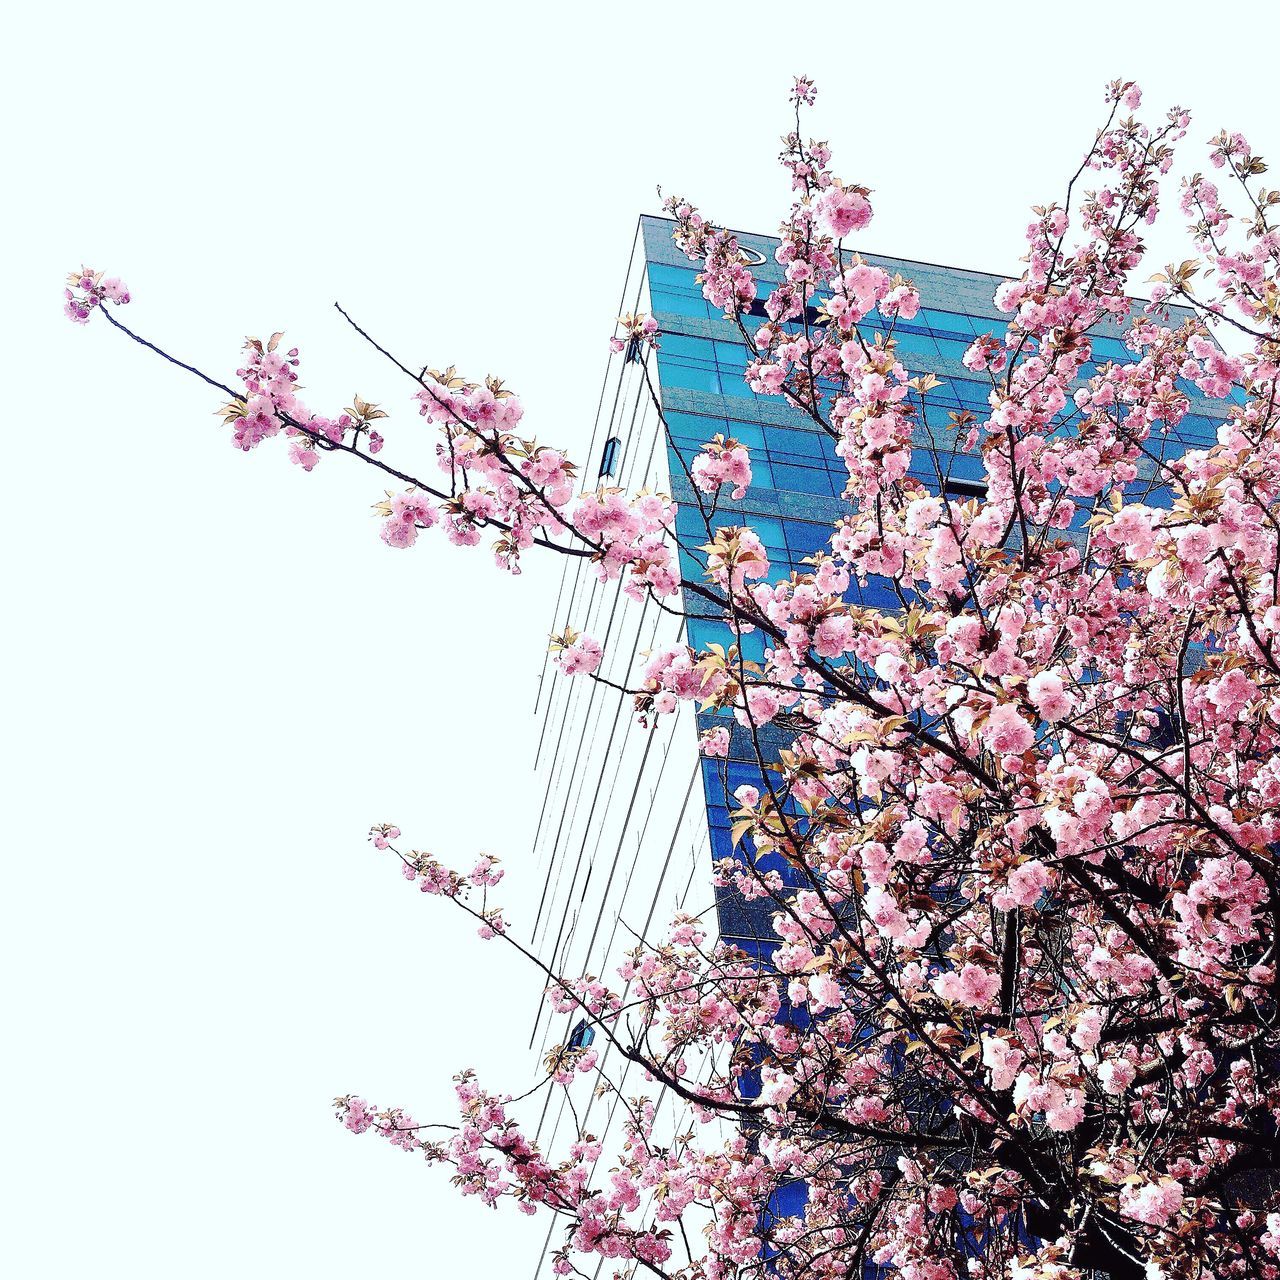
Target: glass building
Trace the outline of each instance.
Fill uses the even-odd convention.
[[[716,433],[736,438],[750,449],[754,482],[741,502],[730,501],[722,489],[715,524],[753,527],[769,551],[774,579],[805,570],[804,559],[828,544],[833,526],[849,509],[842,497],[848,471],[819,425],[779,396],[754,395],[742,377],[750,357],[737,326],[702,298],[696,268],[672,242],[670,221],[646,216],[640,222],[650,307],[660,323],[661,336],[657,359],[661,404],[671,433],[666,445],[671,493],[679,505],[677,531],[685,548],[705,542],[705,527],[683,469]],[[990,379],[966,370],[961,357],[977,335],[1003,332],[1008,319],[993,306],[994,290],[1007,277],[864,253],[864,261],[912,281],[922,301],[915,319],[897,321],[894,330],[898,356],[912,374],[933,373],[942,384],[928,394],[926,416],[915,432],[912,472],[932,491],[961,500],[986,494],[981,458],[956,451],[947,412],[971,411],[981,422],[989,413]],[[716,859],[732,855],[726,798],[742,783],[761,784],[755,753],[743,735],[735,734],[729,761],[706,760],[701,764],[711,852]],[[1207,400],[1190,382],[1185,384],[1194,408],[1166,438],[1149,440],[1148,448],[1169,458],[1213,443],[1227,402]],[[756,951],[771,938],[764,914],[751,914],[735,896],[718,902],[721,933]],[[762,303],[783,273],[773,258],[777,240],[744,234],[738,240],[760,264],[754,269],[760,286],[748,332],[765,319]],[[1091,333],[1093,363],[1081,371],[1087,377],[1100,363],[1133,360],[1116,326]],[[687,640],[696,648],[733,641],[728,626],[691,620]],[[1154,462],[1146,461],[1137,483],[1150,486],[1141,500],[1153,506],[1169,506],[1172,497],[1156,480]],[[888,583],[872,581],[850,595],[869,605],[898,606]],[[764,642],[758,633],[744,637],[745,658],[761,659]],[[682,552],[684,577],[696,577],[702,572],[693,555]],[[869,339],[876,331],[878,316],[869,317],[859,325]],[[701,716],[702,726],[731,722]],[[1089,512],[1080,510],[1075,523],[1080,528]]]
[[[623,949],[660,933],[676,910],[708,909],[711,860],[732,856],[727,800],[741,783],[760,784],[759,766],[744,734],[734,732],[728,761],[698,758],[695,728],[733,722],[683,711],[641,726],[629,699],[590,681],[555,679],[545,671],[536,700],[543,724],[536,768],[543,791],[534,851],[547,875],[532,939],[540,955],[563,971],[611,975]],[[672,221],[650,215],[640,219],[618,312],[653,312],[662,331],[656,359],[649,362],[662,417],[655,411],[643,367],[628,351],[610,357],[590,440],[569,443],[588,487],[595,482],[666,491],[680,504],[677,525],[685,577],[700,578],[697,550],[707,533],[683,468],[716,433],[735,438],[750,448],[754,483],[740,502],[721,491],[715,525],[750,525],[768,548],[774,577],[785,577],[830,541],[832,525],[848,512],[845,466],[818,425],[778,396],[756,396],[742,377],[750,355],[737,328],[703,298],[696,268],[672,242]],[[1003,332],[1006,320],[991,301],[1004,276],[864,253],[863,260],[909,279],[922,296],[918,316],[894,327],[899,358],[914,373],[932,373],[943,384],[928,394],[928,418],[917,430],[912,471],[932,490],[963,500],[986,492],[980,458],[954,452],[947,411],[988,415],[990,382],[965,370],[960,358],[977,334]],[[734,639],[726,625],[692,619],[687,627],[651,605],[633,606],[580,561],[564,568],[551,631],[571,625],[600,639],[606,652],[602,674],[623,685],[633,678],[641,653],[684,640],[697,648]],[[1184,385],[1194,404],[1176,432],[1148,446],[1168,457],[1211,444],[1228,406]],[[726,895],[715,904],[719,934],[757,955],[773,947],[768,911]],[[770,237],[739,234],[739,242],[757,263],[758,297],[752,313],[763,323],[763,301],[782,276]],[[544,1003],[534,1021],[529,1045],[541,1054],[572,1037],[574,1018],[553,1017]],[[1132,359],[1116,328],[1091,334],[1094,362]],[[549,1101],[539,1136],[553,1145],[567,1118],[563,1102]],[[887,584],[872,582],[854,597],[873,605],[896,601]],[[1145,502],[1170,505],[1147,462]],[[607,1132],[610,1117],[591,1114],[581,1120],[596,1133]],[[763,656],[759,634],[744,638],[748,659]],[[607,1047],[599,1065],[611,1069]],[[875,316],[860,327],[874,333]],[[777,747],[788,737],[774,729]]]

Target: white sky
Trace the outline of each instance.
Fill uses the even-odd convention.
[[[270,445],[247,457],[230,449],[206,389],[96,323],[76,330],[60,317],[61,275],[82,262],[123,276],[135,297],[122,319],[227,380],[243,335],[287,328],[314,409],[337,410],[354,390],[391,408],[389,458],[425,458],[403,378],[365,350],[329,307],[336,297],[406,360],[501,375],[523,395],[532,432],[566,445],[587,439],[636,215],[656,208],[654,185],[689,196],[731,226],[770,231],[787,203],[775,158],[790,75],[803,69],[820,81],[814,132],[834,142],[839,173],[877,189],[868,250],[996,271],[1015,270],[1028,206],[1058,195],[1100,118],[1104,80],[1137,77],[1151,104],[1186,103],[1197,145],[1223,124],[1242,129],[1266,155],[1280,150],[1270,78],[1206,60],[1214,29],[1242,29],[1245,48],[1270,49],[1280,29],[1269,5],[1075,5],[1046,20],[1022,5],[835,6],[780,20],[768,5],[451,5],[448,12],[367,2],[359,5],[27,5],[10,17],[3,94],[8,258],[3,316],[8,412],[2,517],[6,525],[4,953],[6,1004],[3,1270],[19,1277],[194,1277],[530,1275],[544,1224],[458,1202],[443,1173],[333,1124],[328,1100],[346,1090],[449,1119],[451,1072],[467,1064],[516,1092],[529,1082],[522,1035],[539,982],[408,887],[363,842],[370,820],[395,819],[414,842],[459,865],[483,848],[504,857],[516,924],[529,917],[532,702],[555,575],[533,567],[516,582],[433,536],[407,554],[382,547],[368,506],[382,495],[372,472],[328,458],[308,477]]]

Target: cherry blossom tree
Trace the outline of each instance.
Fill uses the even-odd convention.
[[[786,279],[763,291],[738,240],[681,198],[668,201],[676,241],[752,352],[748,383],[809,415],[848,467],[847,513],[805,571],[780,579],[750,526],[718,527],[718,504],[751,486],[749,449],[718,436],[686,468],[705,531],[705,575],[682,575],[671,499],[581,484],[566,453],[526,433],[522,402],[498,381],[404,364],[351,322],[409,381],[416,410],[434,430],[436,465],[428,474],[385,460],[386,411],[358,398],[342,412],[314,413],[297,396],[299,353],[280,339],[250,340],[231,383],[183,365],[219,392],[232,444],[248,453],[278,435],[303,469],[342,455],[378,471],[393,489],[378,509],[383,541],[406,551],[437,526],[452,544],[492,543],[498,565],[515,573],[527,553],[577,557],[635,601],[723,619],[738,639],[759,632],[766,656],[680,645],[650,655],[623,692],[647,718],[697,704],[709,757],[749,743],[762,779],[735,792],[734,856],[714,866],[717,883],[769,912],[776,941],[759,957],[717,939],[703,919],[679,917],[662,940],[639,942],[610,977],[545,971],[552,1002],[593,1030],[550,1053],[542,1088],[617,1090],[597,1051],[644,1070],[642,1096],[619,1099],[625,1122],[612,1149],[581,1129],[563,1151],[543,1150],[526,1129],[519,1101],[461,1073],[453,1126],[420,1126],[405,1110],[340,1097],[339,1120],[451,1169],[460,1192],[561,1218],[554,1270],[585,1275],[597,1258],[679,1280],[720,1280],[757,1273],[833,1278],[895,1269],[908,1280],[1006,1276],[1280,1277],[1276,846],[1280,832],[1280,242],[1262,162],[1239,133],[1216,135],[1207,158],[1218,176],[1183,179],[1176,213],[1161,214],[1162,186],[1190,119],[1181,108],[1144,124],[1136,85],[1109,85],[1107,118],[1061,201],[1034,210],[1022,276],[996,291],[1005,329],[976,338],[963,360],[991,385],[986,417],[934,411],[935,378],[909,375],[895,353],[894,324],[917,310],[919,294],[847,247],[873,216],[869,190],[833,175],[828,146],[801,133],[814,86],[801,78],[781,159],[793,191],[777,254]],[[542,964],[511,932],[493,895],[502,869],[489,857],[460,875],[378,825],[371,837],[420,889],[475,917],[481,935]],[[953,501],[908,472],[926,426],[982,461],[986,497]],[[76,322],[95,318],[174,361],[119,320],[125,285],[86,269],[72,275],[65,307]],[[1156,218],[1189,221],[1187,259],[1158,273],[1145,305],[1129,299]],[[1190,384],[1229,407],[1213,446],[1173,456],[1160,443],[1188,410]],[[552,641],[564,676],[600,680],[601,644],[570,627]],[[659,326],[641,314],[622,318],[612,347],[638,358],[650,383]],[[664,1092],[692,1106],[689,1130],[660,1137],[654,1115]],[[1122,326],[1128,358],[1092,365],[1091,330]],[[850,602],[850,585],[891,582],[892,608]]]

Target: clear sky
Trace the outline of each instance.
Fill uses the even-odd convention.
[[[407,361],[500,375],[524,397],[531,432],[570,447],[588,437],[636,215],[655,210],[657,183],[735,227],[772,230],[788,199],[775,159],[790,75],[803,70],[820,82],[813,132],[832,140],[839,173],[876,189],[867,250],[995,271],[1016,271],[1028,206],[1058,196],[1099,122],[1104,81],[1137,77],[1152,104],[1184,103],[1196,113],[1188,148],[1227,124],[1268,156],[1280,153],[1271,70],[1211,57],[1214,48],[1270,51],[1280,30],[1272,5],[828,5],[390,5],[27,4],[9,18],[3,95],[7,282],[3,315],[8,417],[4,468],[5,1017],[2,1270],[19,1277],[199,1277],[528,1276],[545,1225],[456,1200],[443,1173],[333,1124],[330,1097],[350,1091],[447,1119],[451,1072],[467,1064],[518,1092],[530,1065],[508,1028],[525,1022],[540,983],[405,885],[363,841],[370,821],[396,820],[416,844],[460,864],[483,848],[504,858],[516,925],[529,914],[533,702],[555,574],[533,566],[517,581],[430,536],[408,553],[382,546],[369,507],[383,495],[371,472],[328,458],[308,477],[270,445],[246,457],[231,450],[207,390],[96,323],[81,331],[60,317],[61,276],[80,262],[124,277],[135,299],[122,318],[174,351],[229,379],[243,335],[284,328],[302,350],[307,403],[334,411],[356,392],[391,409],[389,458],[426,457],[403,378],[360,345],[329,305],[337,298]]]

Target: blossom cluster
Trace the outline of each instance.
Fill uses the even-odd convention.
[[[744,497],[751,482],[752,476],[748,449],[736,440],[718,435],[705,444],[691,465],[691,473],[694,484],[703,492],[714,493],[723,485],[732,485],[731,498],[736,501]]]
[[[116,277],[104,277],[104,273],[84,268],[69,274],[64,292],[64,315],[75,323],[87,324],[95,310],[108,301],[118,306],[129,303],[131,298],[128,288]]]

